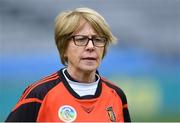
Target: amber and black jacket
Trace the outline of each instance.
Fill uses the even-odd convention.
[[[52,121],[61,122],[130,122],[130,117],[126,97],[122,90],[117,86],[113,84],[109,81],[102,77],[100,79],[95,95],[89,95],[80,97],[70,86],[66,80],[62,72],[63,68],[57,72],[51,75],[46,77],[39,81],[29,86],[23,93],[20,99],[12,111],[7,118],[6,121],[10,122],[14,121],[49,122],[54,122]]]

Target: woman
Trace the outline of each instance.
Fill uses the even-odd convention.
[[[64,122],[110,122],[108,121],[117,122],[129,122],[130,118],[128,110],[126,97],[122,90],[118,87],[99,75],[97,69],[106,53],[109,44],[113,43],[116,39],[112,34],[107,24],[104,19],[100,14],[93,10],[88,8],[78,8],[74,10],[62,12],[56,19],[55,28],[55,39],[56,43],[60,56],[62,62],[66,67],[51,75],[33,84],[26,89],[23,94],[19,101],[8,117],[6,121],[36,121],[40,122],[46,121],[53,122],[51,121]]]

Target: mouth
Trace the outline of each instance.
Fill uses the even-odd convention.
[[[82,58],[82,60],[96,60],[96,58],[92,57],[84,57],[86,58]]]

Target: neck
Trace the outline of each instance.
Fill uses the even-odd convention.
[[[85,72],[82,70],[78,70],[72,69],[68,67],[67,70],[71,77],[79,82],[88,83],[94,82],[95,80],[95,71]]]

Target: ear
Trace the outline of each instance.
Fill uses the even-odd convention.
[[[65,49],[63,56],[65,59],[67,57],[67,53]]]
[[[69,63],[68,62],[68,58],[66,54],[64,54],[63,57],[65,64]]]
[[[63,56],[64,58],[68,57],[67,53],[65,51]]]

